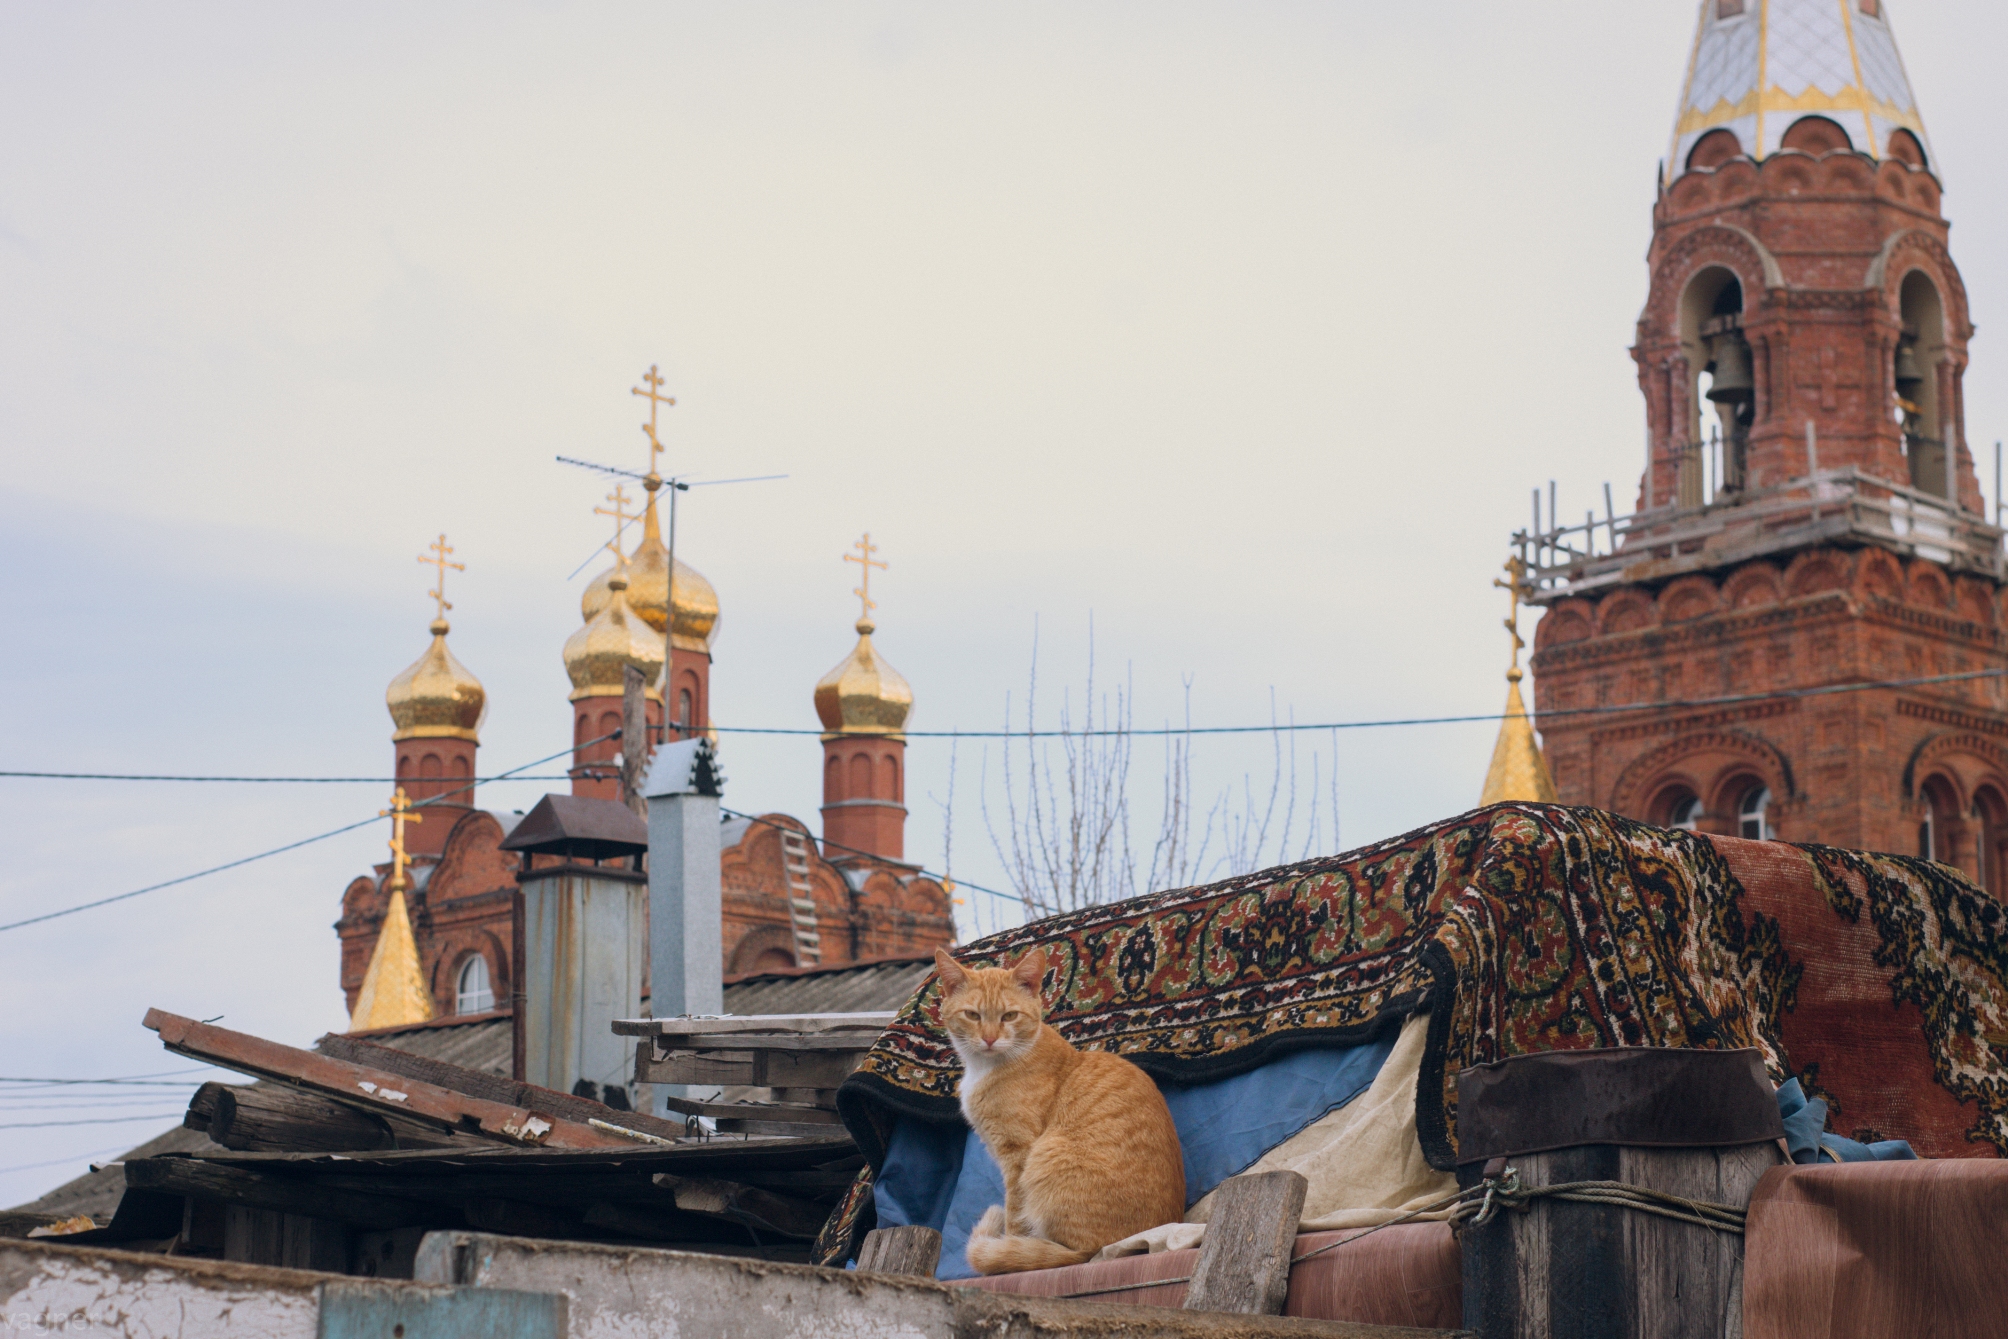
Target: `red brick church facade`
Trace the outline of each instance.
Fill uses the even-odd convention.
[[[2008,690],[1999,676],[1791,696],[1863,682],[1938,678],[2002,668],[2008,646],[1999,531],[1989,524],[1965,429],[1962,384],[1973,327],[1940,206],[1940,182],[1897,64],[1883,86],[1832,95],[1833,108],[1807,113],[1810,92],[1775,110],[1737,84],[1683,98],[1683,119],[1653,213],[1650,287],[1634,349],[1651,447],[1635,517],[1519,536],[1544,615],[1533,660],[1536,709],[1560,797],[1668,825],[1923,855],[1958,865],[2000,894],[2008,880]],[[1868,69],[1888,26],[1873,2],[1833,0],[1804,22],[1844,22]],[[1710,42],[1730,52],[1744,6],[1709,0],[1689,84],[1720,78]],[[1773,32],[1795,6],[1771,0]]]
[[[817,688],[813,698],[824,723],[825,799],[822,843],[797,819],[780,813],[729,822],[722,835],[723,972],[728,976],[926,954],[956,938],[949,895],[940,883],[903,859],[905,718],[912,701],[906,682],[874,655],[865,624],[857,647]],[[471,781],[486,698],[480,683],[446,651],[444,601],[431,649],[389,689],[397,774],[413,801],[436,800],[407,831],[411,889],[406,895],[420,966],[437,1018],[487,1012],[509,1006],[518,857],[500,846],[521,815],[476,808]],[[598,739],[620,726],[622,668],[631,663],[652,683],[660,682],[670,601],[669,559],[654,521],[652,500],[639,548],[592,584],[581,603],[585,621],[564,647],[571,680],[572,794],[618,800],[618,742]],[[676,705],[669,728],[679,736],[709,731],[711,645],[719,610],[709,582],[678,560],[670,683]],[[340,983],[352,1012],[390,905],[388,862],[349,883],[335,927],[341,946]],[[653,748],[663,733],[660,693],[650,690],[647,714]],[[804,767],[818,763],[805,747]]]

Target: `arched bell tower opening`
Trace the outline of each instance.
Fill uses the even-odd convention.
[[[1687,389],[1686,421],[1695,427],[1680,464],[1678,506],[1700,506],[1720,495],[1741,492],[1748,482],[1749,435],[1757,414],[1751,348],[1743,332],[1744,294],[1742,283],[1733,270],[1718,265],[1701,269],[1689,281],[1679,301],[1679,339],[1692,379]],[[1703,429],[1712,408],[1715,423]]]
[[[1949,441],[1941,411],[1940,372],[1946,362],[1944,308],[1936,286],[1922,270],[1912,270],[1904,276],[1900,289],[1901,332],[1895,350],[1893,368],[1897,418],[1901,424],[1912,486],[1937,496],[1954,496],[1949,487]]]

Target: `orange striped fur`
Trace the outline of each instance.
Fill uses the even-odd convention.
[[[1077,1050],[1044,1022],[1039,986],[1048,961],[1044,949],[1034,948],[1013,967],[968,969],[938,948],[935,956],[943,986],[940,1019],[965,1068],[959,1085],[962,1111],[1002,1169],[1007,1201],[990,1209],[970,1237],[966,1258],[980,1274],[1006,1273],[1084,1262],[1109,1243],[1157,1225],[1182,1219],[1186,1187],[1178,1138],[1163,1096],[1142,1069],[1112,1053]]]

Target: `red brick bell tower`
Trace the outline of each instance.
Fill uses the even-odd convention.
[[[826,859],[837,863],[866,854],[890,861],[903,861],[905,746],[904,727],[914,702],[910,686],[878,653],[871,640],[876,628],[869,616],[876,603],[868,595],[870,570],[887,566],[871,556],[877,549],[866,534],[844,559],[862,564],[862,585],[853,592],[863,601],[856,646],[816,686],[813,703],[823,724],[824,796],[822,810]]]
[[[2000,677],[1966,677],[2003,665],[2001,532],[1988,523],[1965,432],[1961,385],[1973,328],[1940,206],[1941,180],[1879,0],[1706,0],[1654,216],[1650,288],[1633,351],[1647,412],[1649,454],[1635,514],[1572,527],[1541,526],[1515,537],[1544,605],[1533,662],[1537,711],[1560,796],[1664,824],[1926,855],[1960,865],[1999,891],[2008,872],[2008,706]],[[1939,681],[1799,697],[1800,690],[1923,678]],[[1751,695],[1760,700],[1703,705],[1697,700]]]
[[[410,802],[424,805],[422,820],[405,831],[404,848],[411,856],[437,856],[456,822],[473,808],[479,729],[486,712],[485,690],[478,679],[453,655],[447,644],[449,603],[443,595],[446,570],[465,571],[464,564],[449,561],[454,550],[443,533],[418,560],[437,568],[436,615],[429,628],[433,640],[421,657],[392,680],[386,691],[386,703],[394,723],[394,776]]]

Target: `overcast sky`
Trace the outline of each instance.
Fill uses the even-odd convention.
[[[1558,478],[1565,514],[1635,497],[1644,422],[1627,348],[1645,291],[1652,190],[1693,28],[1694,0],[1550,0],[1529,4],[1075,4],[205,5],[6,4],[0,15],[0,729],[4,769],[385,776],[392,756],[382,688],[425,647],[424,544],[443,529],[458,549],[452,646],[489,689],[481,769],[499,772],[567,745],[563,664],[605,485],[553,455],[645,465],[634,381],[653,362],[668,376],[670,468],[706,478],[786,472],[787,480],[692,492],[678,548],[719,590],[713,714],[721,726],[814,727],[810,688],[850,648],[855,572],[838,558],[868,528],[892,566],[876,580],[880,651],[913,682],[916,729],[995,729],[1023,691],[1037,622],[1046,699],[1081,685],[1091,618],[1104,682],[1129,677],[1139,725],[1177,717],[1187,689],[1195,724],[1316,721],[1497,710],[1505,650],[1494,576],[1533,486]],[[0,937],[0,1076],[107,1077],[186,1068],[137,1026],[150,1004],[301,1044],[344,1022],[332,929],[342,887],[382,851],[376,826],[230,873]],[[0,922],[140,887],[368,817],[382,786],[224,786],[0,780]],[[1955,249],[1981,330],[1966,388],[1971,438],[1990,442],[2008,421],[2008,374],[1988,332],[2008,300],[1998,69],[2008,10],[1977,0],[1889,7],[1941,164]],[[1494,731],[1484,724],[1346,733],[1316,843],[1327,851],[1396,833],[1474,804]],[[182,1094],[91,1114],[0,1095],[6,1140],[0,1205],[28,1197],[168,1123],[71,1125],[72,1119],[179,1112]],[[813,737],[725,738],[728,805],[816,818],[819,750]],[[924,738],[910,747],[908,855],[942,866],[950,749]],[[983,827],[984,745],[957,747],[954,870],[976,884],[1004,880]],[[1193,759],[1200,799],[1270,776],[1266,743],[1203,743]],[[485,806],[526,809],[551,783],[488,786]],[[1154,814],[1154,752],[1140,746],[1135,799]],[[1002,803],[995,742],[987,759],[991,812]]]

